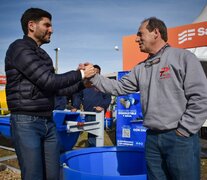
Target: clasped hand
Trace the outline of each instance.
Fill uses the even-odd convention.
[[[94,69],[93,64],[89,63],[85,63],[83,64],[79,64],[78,68],[79,70],[83,70],[84,72],[84,78],[88,78],[92,77],[96,74],[95,67]]]

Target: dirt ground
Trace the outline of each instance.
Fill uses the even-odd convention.
[[[15,171],[15,169],[17,169],[19,169],[18,162],[16,158],[12,159],[3,161],[0,161],[0,180],[21,180],[21,177],[19,172]],[[206,180],[207,178],[207,140],[203,139],[201,139],[202,148],[201,159],[201,180]],[[115,140],[116,134],[114,129],[110,130],[105,130],[104,135],[104,146],[112,146],[116,143]],[[75,146],[74,145],[74,149],[77,149],[87,147],[87,134],[86,132],[82,132]],[[11,156],[15,155],[15,152],[7,150],[0,148],[0,160],[4,157]],[[11,141],[1,136],[0,137],[0,145],[3,146],[7,146],[12,147]],[[14,169],[11,169],[13,167]],[[7,165],[9,166],[4,166]]]

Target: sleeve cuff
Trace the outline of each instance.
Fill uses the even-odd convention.
[[[85,70],[80,70],[82,78],[83,80],[85,78],[84,71]]]
[[[178,131],[183,135],[186,137],[189,137],[190,135],[190,133],[185,130],[181,127],[180,127],[176,130]]]

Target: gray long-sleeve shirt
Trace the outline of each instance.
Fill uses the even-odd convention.
[[[109,79],[99,75],[97,75],[91,79],[92,83],[99,89],[104,92],[110,93],[114,95],[122,95],[135,92],[140,91],[142,108],[144,119],[144,125],[150,129],[161,130],[167,130],[176,128],[183,134],[187,136],[197,133],[207,118],[207,80],[201,65],[199,61],[194,54],[187,50],[180,49],[169,47],[166,48],[153,57],[148,59],[134,67],[129,74],[125,75],[122,79],[118,81]]]

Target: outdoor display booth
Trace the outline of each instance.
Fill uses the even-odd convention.
[[[127,96],[119,96],[117,99],[117,147],[104,147],[104,114],[102,113],[80,112],[74,113],[67,111],[54,111],[53,117],[56,124],[60,142],[62,155],[60,157],[61,173],[62,179],[92,179],[96,180],[131,179],[135,179],[146,180],[146,166],[144,156],[144,148],[146,129],[142,125],[142,116],[140,100],[140,93],[135,93]],[[203,47],[207,46],[207,22],[202,22],[168,29],[169,44],[174,47],[185,48],[185,49]],[[118,73],[118,79],[119,79],[138,63],[146,58],[147,55],[139,51],[139,47],[135,41],[136,35],[132,35],[123,37],[123,71]],[[99,147],[76,150],[71,151],[78,138],[81,131],[86,131],[97,136],[96,143]],[[0,133],[9,138],[10,138],[10,128],[9,115],[4,115],[2,114],[0,118]],[[89,113],[97,117],[95,122],[84,122],[84,115]],[[1,107],[5,107],[5,103],[2,103]],[[200,56],[195,53],[198,57]]]

